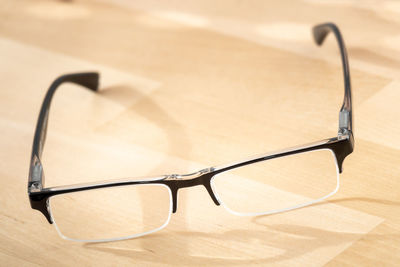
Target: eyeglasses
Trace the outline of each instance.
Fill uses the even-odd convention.
[[[283,212],[307,206],[321,201],[335,194],[339,188],[339,175],[342,171],[343,160],[353,151],[354,143],[352,124],[352,105],[349,66],[344,42],[338,28],[333,23],[317,24],[313,29],[313,36],[316,43],[321,45],[329,32],[333,32],[339,45],[343,68],[345,93],[343,104],[339,113],[339,128],[337,137],[257,156],[231,164],[207,168],[190,174],[175,174],[135,179],[114,180],[96,183],[51,187],[44,187],[44,174],[41,158],[46,136],[50,105],[53,96],[58,87],[67,82],[79,85],[94,91],[98,91],[99,73],[80,73],[63,75],[56,79],[48,90],[40,110],[34,137],[29,173],[28,192],[32,208],[40,211],[46,218],[50,224],[54,224],[61,237],[69,240],[87,242],[101,242],[134,238],[155,232],[165,227],[168,223],[172,214],[177,210],[178,189],[200,185],[204,186],[214,203],[222,206],[235,215],[246,216],[256,216]],[[152,200],[144,209],[141,203],[145,196]]]

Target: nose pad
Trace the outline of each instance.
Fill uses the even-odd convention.
[[[213,191],[211,185],[211,178],[207,178],[205,179],[197,180],[193,185],[191,180],[189,184],[183,186],[179,186],[179,180],[175,181],[169,185],[170,189],[171,189],[172,199],[172,212],[176,214],[177,208],[178,194],[178,190],[183,187],[188,187],[202,184],[206,189],[214,203],[219,206],[220,204]],[[188,181],[180,181],[185,183]]]
[[[172,196],[172,213],[176,213],[177,209],[177,200],[178,192],[178,188],[174,187],[170,187]]]
[[[218,207],[220,204],[213,191],[211,185],[211,179],[208,180],[203,184],[213,201]]]

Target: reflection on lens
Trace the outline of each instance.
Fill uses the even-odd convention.
[[[136,237],[151,232],[158,230],[165,226],[168,222],[172,211],[171,194],[170,189],[166,186],[162,184],[148,184],[146,185],[134,185],[118,186],[82,191],[54,196],[49,199],[51,215],[58,231],[64,238],[79,241],[104,241]]]
[[[335,157],[332,151],[326,149],[308,152],[267,160],[234,169],[215,175],[212,180],[213,189],[219,200],[229,211],[238,215],[259,215],[279,212],[311,204],[335,193],[339,186],[339,175]]]

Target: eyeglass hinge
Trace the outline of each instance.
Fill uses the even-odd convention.
[[[30,186],[29,188],[29,192],[40,192],[42,189],[42,187],[39,182],[33,182]]]
[[[338,136],[345,136],[349,134],[350,116],[350,112],[344,109],[340,111],[339,116],[339,125]]]
[[[35,155],[34,160],[32,164],[33,164],[31,171],[29,180],[28,187],[29,192],[39,192],[43,189],[42,188],[44,177],[43,169],[41,164],[37,157]]]

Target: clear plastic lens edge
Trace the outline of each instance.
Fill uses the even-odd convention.
[[[91,243],[108,242],[117,241],[136,238],[139,237],[146,235],[151,234],[160,230],[161,230],[167,226],[171,218],[173,205],[172,207],[172,193],[170,189],[167,185],[161,184],[147,184],[145,185],[134,185],[137,186],[162,186],[167,188],[169,195],[169,210],[168,217],[164,224],[157,228],[152,230],[141,233],[128,236],[115,238],[97,239],[76,239],[70,238],[62,234],[62,233],[57,224],[55,219],[54,218],[51,214],[51,199],[50,197],[49,205],[49,209],[50,215],[57,232],[61,238],[71,241],[80,242]]]
[[[237,216],[256,216],[276,214],[301,208],[320,202],[330,197],[336,193],[339,190],[340,186],[340,176],[338,164],[337,159],[334,153],[331,149],[319,149],[317,150],[313,150],[316,151],[323,150],[327,150],[331,152],[333,157],[335,161],[336,171],[336,186],[334,190],[325,196],[322,197],[317,199],[306,202],[302,204],[297,205],[281,209],[271,210],[265,212],[243,213],[237,212],[229,208],[222,200],[220,196],[219,196],[214,183],[214,179],[217,175],[212,178],[211,181],[211,186],[214,193],[219,203],[230,213]],[[308,152],[302,152],[305,153],[312,153],[313,151]]]

